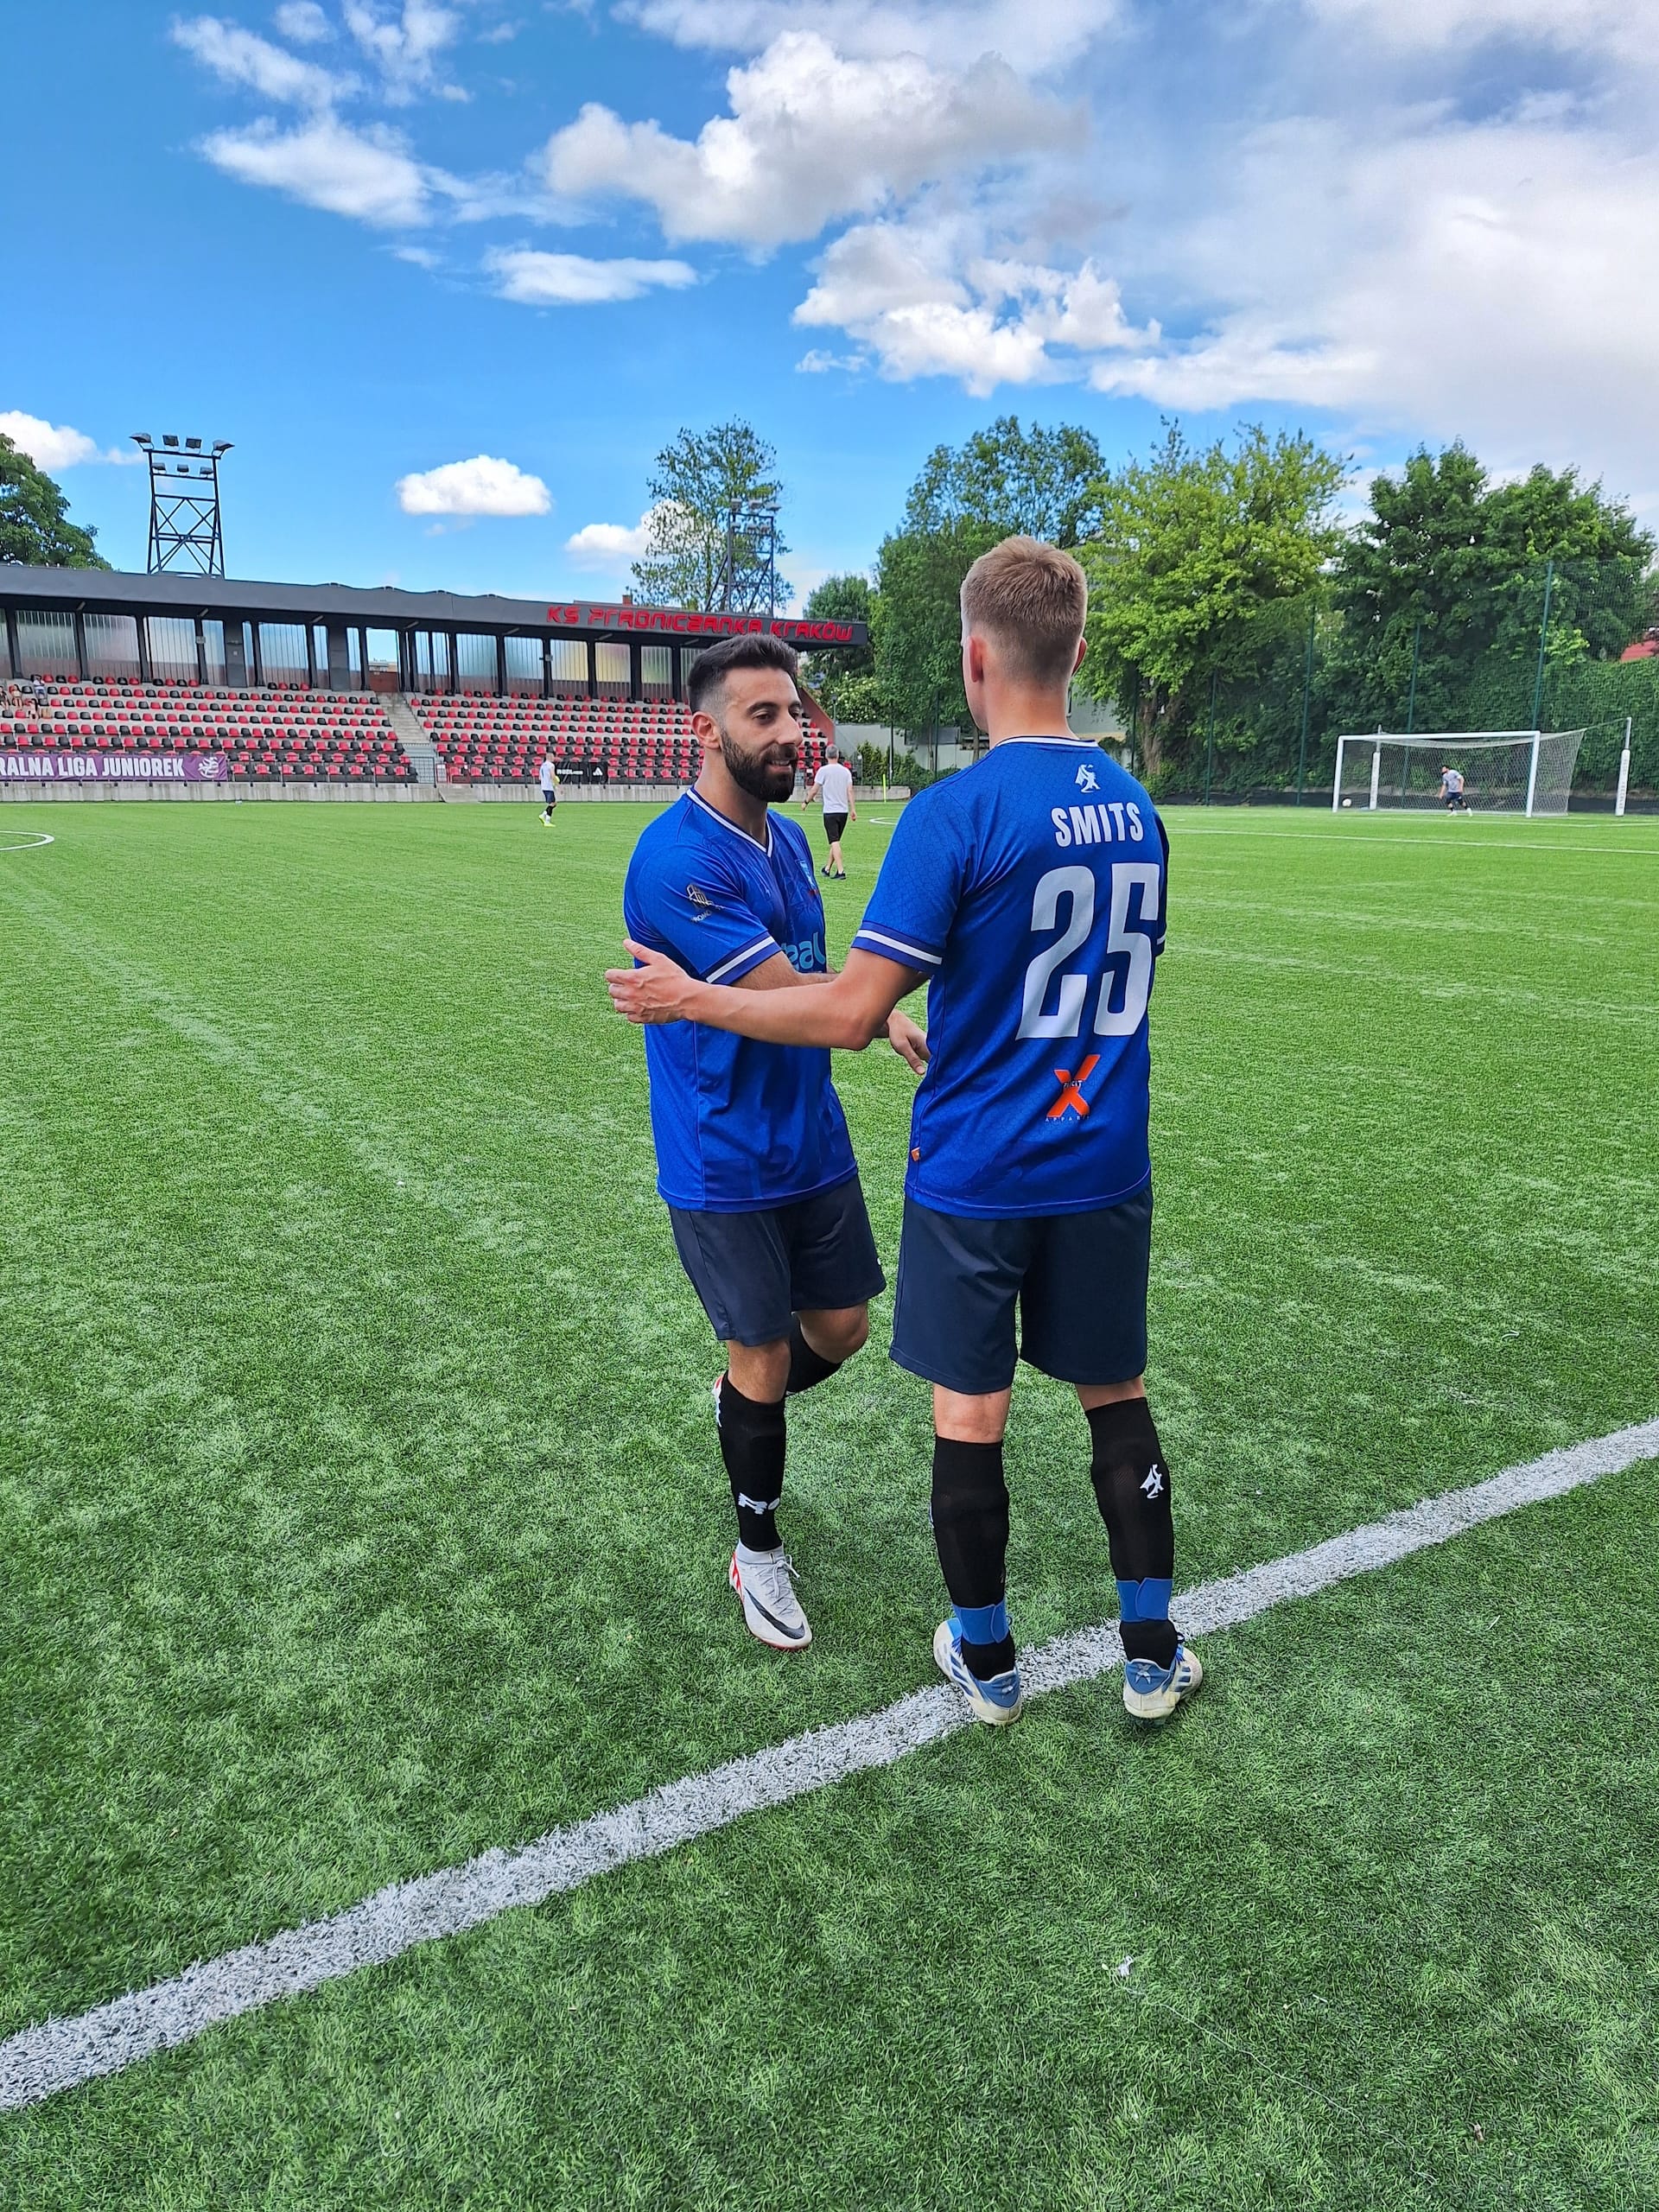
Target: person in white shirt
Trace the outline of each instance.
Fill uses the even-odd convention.
[[[557,799],[558,779],[555,762],[550,751],[542,762],[539,772],[539,782],[543,802],[543,821],[544,824],[551,822]]]
[[[825,831],[829,844],[829,862],[820,872],[830,880],[846,880],[841,840],[849,820],[855,823],[858,818],[853,801],[854,779],[851,770],[839,758],[833,741],[827,748],[825,760],[817,770],[811,787],[801,800],[804,808],[821,798],[823,804]]]

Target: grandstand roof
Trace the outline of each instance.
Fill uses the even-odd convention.
[[[172,573],[146,574],[85,569],[0,566],[0,606],[143,615],[185,615],[411,629],[677,640],[768,630],[800,646],[862,646],[869,640],[863,623],[644,607],[629,601],[544,601],[324,583],[304,585]]]

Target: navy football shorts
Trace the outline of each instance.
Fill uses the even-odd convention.
[[[796,1313],[838,1310],[865,1304],[887,1287],[857,1175],[827,1191],[776,1207],[752,1211],[724,1212],[669,1209],[677,1250],[718,1338],[753,1347],[788,1338]]]
[[[1129,1198],[1098,1211],[1030,1217],[997,1218],[946,1215],[906,1199],[898,1271],[892,1359],[903,1369],[958,1393],[988,1395],[1011,1386],[1019,1358],[1051,1376],[1072,1384],[1099,1385],[1130,1381],[1145,1371],[1152,1198],[1150,1185]]]

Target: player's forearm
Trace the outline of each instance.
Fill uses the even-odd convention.
[[[847,990],[845,975],[800,978],[793,986],[749,992],[718,985],[693,983],[684,992],[683,1005],[683,1018],[761,1042],[862,1050],[884,1031],[888,1008],[877,1014],[862,1001],[861,995]]]

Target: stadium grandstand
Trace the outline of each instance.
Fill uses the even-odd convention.
[[[815,653],[866,644],[862,624],[588,601],[536,602],[441,593],[265,583],[194,575],[15,567],[0,571],[0,791],[69,785],[233,786],[246,792],[321,793],[334,787],[457,786],[456,796],[532,790],[542,758],[550,752],[565,781],[629,791],[689,784],[698,766],[684,689],[696,655],[722,635],[766,629]],[[806,772],[817,766],[834,727],[810,695]]]

